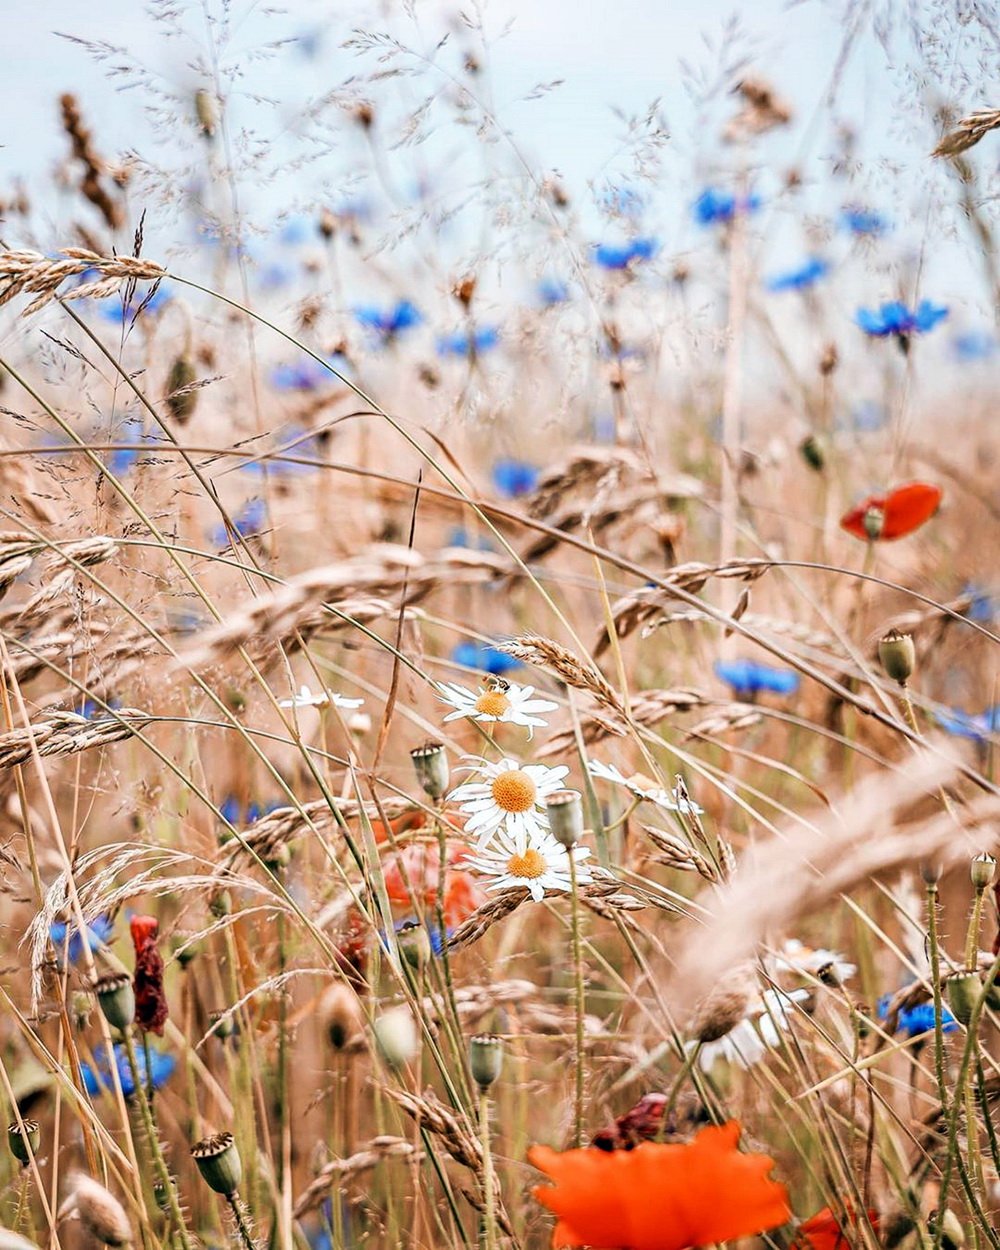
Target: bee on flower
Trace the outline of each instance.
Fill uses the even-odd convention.
[[[469,818],[465,826],[466,833],[478,840],[478,848],[481,852],[496,832],[502,829],[523,851],[530,836],[546,831],[546,821],[543,808],[546,797],[562,789],[564,779],[570,770],[565,766],[551,768],[544,765],[521,765],[513,759],[505,758],[493,763],[474,756],[467,756],[475,762],[462,767],[479,774],[480,779],[463,783],[448,795],[448,801],[457,803],[462,814]]]
[[[537,830],[520,839],[501,828],[490,844],[469,856],[466,862],[474,871],[493,879],[485,888],[489,892],[526,888],[534,901],[541,902],[547,890],[569,893],[572,888],[571,854],[576,867],[577,884],[590,884],[592,877],[584,862],[590,855],[589,849],[577,845],[568,851],[547,830]]]
[[[442,683],[439,687],[440,697],[454,709],[444,717],[445,723],[465,718],[482,722],[505,722],[526,727],[531,738],[534,727],[545,727],[548,723],[540,714],[556,710],[557,704],[549,700],[533,698],[534,687],[519,685],[496,676],[490,676],[485,679],[479,693],[454,683]]]

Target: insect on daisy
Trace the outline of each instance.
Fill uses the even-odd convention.
[[[589,849],[577,846],[568,851],[547,831],[532,832],[523,842],[505,831],[500,831],[491,845],[470,856],[467,862],[472,869],[494,879],[486,888],[488,892],[527,888],[535,902],[541,902],[547,890],[570,892],[572,888],[570,853],[575,861],[577,883],[586,885],[592,881],[589,870],[583,863],[590,855]]]
[[[477,693],[455,683],[442,683],[439,687],[440,696],[455,709],[443,718],[445,723],[464,718],[485,722],[505,722],[527,727],[531,738],[534,727],[544,727],[548,722],[538,714],[554,711],[558,705],[548,700],[532,698],[534,687],[524,686],[496,677],[484,679],[482,690]]]
[[[569,770],[566,766],[552,768],[542,765],[521,765],[509,757],[492,764],[478,757],[468,756],[476,763],[462,766],[478,773],[481,779],[464,783],[451,792],[447,800],[459,803],[461,812],[469,818],[465,826],[466,833],[478,839],[478,849],[482,850],[496,831],[502,828],[523,848],[529,835],[544,831],[546,823],[542,808],[546,797],[563,788],[563,781]]]

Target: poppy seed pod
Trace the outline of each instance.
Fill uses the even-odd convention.
[[[134,1022],[136,1003],[131,978],[125,973],[104,976],[96,980],[92,987],[102,1013],[111,1026],[124,1032]]]
[[[871,505],[866,509],[862,518],[862,526],[867,537],[873,541],[878,539],[882,533],[885,519],[884,510],[876,505]]]
[[[320,999],[318,1009],[321,1022],[332,1047],[339,1051],[344,1049],[347,1044],[361,1032],[362,1022],[362,1015],[357,996],[346,984],[335,983],[326,990]]]
[[[799,452],[806,464],[815,471],[819,472],[824,469],[826,461],[826,455],[822,442],[814,435],[810,434],[799,444]]]
[[[484,1092],[490,1088],[500,1076],[503,1064],[504,1050],[503,1038],[492,1034],[480,1034],[471,1038],[469,1044],[469,1056],[471,1073],[479,1089]]]
[[[974,857],[971,862],[970,869],[971,882],[977,891],[984,891],[992,885],[996,871],[996,858],[984,852]]]
[[[880,662],[888,677],[904,686],[915,669],[915,648],[912,636],[893,629],[880,639],[878,645],[878,653]]]
[[[202,1139],[190,1149],[203,1180],[213,1191],[229,1198],[236,1194],[242,1179],[242,1163],[232,1133],[224,1132]]]
[[[448,791],[450,776],[445,748],[442,743],[428,742],[414,749],[410,753],[417,779],[427,795],[434,799],[440,798]]]
[[[172,417],[179,423],[185,422],[194,412],[198,399],[198,391],[193,385],[197,377],[194,365],[189,355],[183,354],[176,357],[168,373],[167,382],[166,406]]]
[[[568,850],[578,843],[583,833],[583,815],[581,795],[576,790],[558,790],[546,798],[546,810],[550,831],[558,843]]]
[[[980,995],[982,983],[977,972],[964,972],[951,977],[946,982],[948,1003],[953,1015],[962,1024],[967,1025],[971,1019],[974,1007]]]
[[[31,1155],[37,1155],[40,1143],[40,1128],[37,1121],[30,1119],[23,1119],[23,1126],[15,1121],[10,1124],[7,1129],[8,1145],[12,1154],[23,1165],[28,1165]]]

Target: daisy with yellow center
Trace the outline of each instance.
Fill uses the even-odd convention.
[[[576,862],[576,876],[579,884],[590,884],[592,877],[584,862],[590,855],[589,849],[575,845],[569,853],[548,831],[540,830],[533,833],[521,844],[505,830],[501,830],[488,847],[467,858],[465,862],[473,871],[494,879],[486,888],[488,892],[527,888],[535,902],[541,901],[547,891],[571,892],[570,853]]]
[[[494,763],[470,755],[474,763],[462,766],[478,774],[478,778],[458,786],[448,797],[448,801],[458,803],[462,813],[468,817],[465,827],[466,833],[477,839],[479,850],[483,849],[497,831],[502,829],[523,852],[530,836],[545,831],[544,803],[547,796],[563,788],[564,779],[569,771],[565,765],[553,769],[543,765],[521,765],[515,760],[506,758]]]
[[[498,679],[490,679],[478,693],[454,683],[443,683],[438,687],[440,695],[454,710],[444,717],[445,722],[466,718],[482,722],[507,722],[528,728],[530,739],[534,727],[544,727],[548,722],[538,714],[551,712],[557,708],[557,703],[533,697],[535,687],[523,686]]]

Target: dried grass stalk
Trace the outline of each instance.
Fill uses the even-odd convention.
[[[599,703],[619,714],[624,714],[624,707],[620,698],[599,670],[583,663],[573,652],[552,640],[540,635],[525,635],[499,645],[498,649],[525,663],[546,669],[567,685],[591,693]]]
[[[702,692],[691,689],[651,690],[641,692],[633,698],[631,709],[631,722],[637,725],[654,726],[668,716],[707,705],[712,701]],[[629,731],[629,725],[624,716],[610,716],[593,710],[581,717],[580,732],[585,745],[593,745],[610,737],[622,737]],[[563,753],[575,746],[575,732],[570,728],[551,735],[538,750],[538,755],[543,758]]]
[[[739,702],[735,702],[721,707],[689,729],[686,735],[687,739],[698,737],[711,737],[726,732],[747,729],[759,723],[762,719],[761,714],[754,705]]]
[[[326,833],[340,826],[337,818],[326,799],[307,802],[300,807],[282,807],[269,812],[252,825],[239,832],[241,841],[233,840],[228,844],[220,861],[220,868],[230,869],[241,856],[247,857],[246,843],[264,861],[275,859],[282,848],[303,836],[313,833]],[[372,802],[360,803],[357,799],[347,798],[337,800],[337,810],[344,821],[357,818],[362,807],[370,820],[381,820],[380,810],[391,820],[413,808],[412,802],[404,797],[388,797],[380,801],[379,808]]]
[[[943,136],[931,154],[934,157],[955,157],[978,143],[986,134],[1000,126],[1000,110],[985,109],[976,111],[960,120],[954,128]]]
[[[44,720],[33,722],[28,726],[0,735],[0,769],[9,768],[28,762],[32,755],[32,742],[42,757],[73,754],[126,739],[150,722],[151,717],[141,710],[128,708],[115,710],[114,714],[97,720],[92,720],[68,711],[50,713]]]
[[[383,1160],[401,1158],[412,1164],[420,1163],[424,1157],[423,1152],[415,1148],[412,1143],[402,1138],[383,1135],[374,1138],[357,1152],[343,1159],[336,1158],[328,1161],[303,1193],[296,1199],[293,1211],[294,1218],[299,1218],[307,1212],[320,1206],[329,1196],[331,1188],[335,1183],[371,1170]]]
[[[24,316],[32,313],[56,298],[59,286],[67,279],[94,270],[102,275],[101,280],[84,284],[67,293],[67,298],[99,297],[113,293],[121,280],[141,281],[158,281],[166,275],[164,267],[148,259],[125,256],[106,257],[87,249],[66,247],[61,254],[64,259],[53,258],[33,251],[0,251],[0,306],[23,293],[37,293],[36,297],[24,311]]]
[[[783,828],[777,837],[758,845],[726,886],[708,888],[697,898],[707,912],[676,960],[678,991],[681,997],[696,998],[731,969],[753,957],[769,935],[792,931],[801,915],[818,915],[835,899],[877,876],[926,861],[946,866],[966,860],[982,847],[970,830],[1000,815],[1000,799],[991,794],[962,809],[963,828],[957,827],[954,815],[937,807],[935,815],[918,822],[904,823],[905,814],[917,800],[930,796],[936,803],[940,788],[952,782],[961,765],[942,739],[931,748],[913,753],[892,775],[876,775],[834,802],[830,812],[807,830],[796,824]]]

